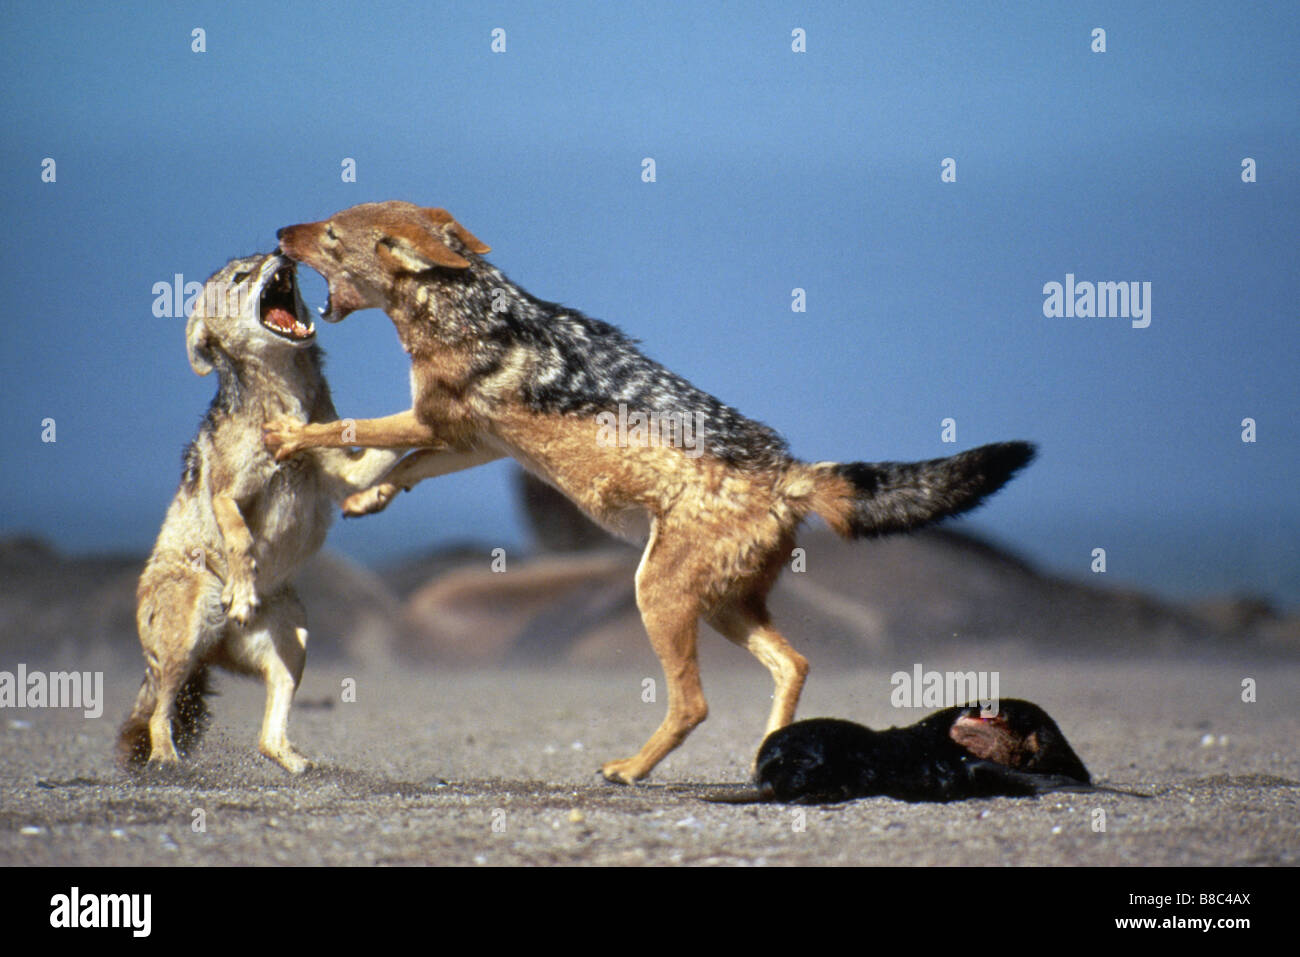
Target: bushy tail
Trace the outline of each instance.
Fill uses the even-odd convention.
[[[212,693],[209,670],[202,664],[183,684],[177,695],[173,712],[172,731],[173,741],[179,754],[186,755],[201,737],[209,722],[210,712],[204,697]],[[146,673],[131,713],[119,728],[116,750],[119,765],[128,769],[141,767],[149,760],[152,744],[149,724],[157,705],[157,693],[153,676]]]
[[[879,536],[913,529],[971,509],[1002,486],[1034,457],[1036,449],[1031,443],[1015,441],[986,445],[945,458],[913,463],[825,463],[813,466],[816,491],[810,498],[810,507],[841,535],[852,538]]]

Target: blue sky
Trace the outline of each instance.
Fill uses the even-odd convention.
[[[923,459],[1007,437],[1037,440],[1042,457],[969,524],[1058,572],[1087,578],[1092,548],[1107,548],[1108,580],[1182,596],[1249,590],[1300,604],[1297,268],[1300,13],[1294,4],[1161,3],[885,4],[424,4],[212,4],[87,6],[55,3],[0,13],[4,254],[5,337],[0,353],[5,438],[0,483],[0,534],[34,532],[71,551],[147,550],[178,482],[180,449],[191,437],[215,387],[185,363],[182,320],[152,315],[155,282],[204,279],[231,256],[274,247],[274,230],[368,200],[399,198],[447,208],[494,248],[490,258],[526,289],[624,327],[655,358],[785,435],[801,458],[846,460]],[[508,464],[425,483],[377,518],[335,525],[330,544],[368,563],[466,538],[509,548],[526,541]],[[408,366],[387,318],[370,310],[319,333],[339,411],[358,418],[408,407]],[[1044,285],[1076,280],[1151,282],[1151,323],[1044,317]],[[323,282],[304,269],[304,293],[322,303]],[[957,420],[957,446],[940,441],[946,417]],[[791,312],[793,288],[806,289],[807,312]],[[1245,417],[1257,420],[1257,442],[1240,441]],[[357,183],[341,181],[342,159],[356,160]],[[941,162],[955,159],[957,182],[940,182]],[[1241,181],[1244,157],[1256,160],[1257,183]],[[1091,52],[1093,28],[1106,30],[1106,53]],[[40,441],[44,418],[56,420],[57,442]],[[793,29],[806,30],[807,53],[791,51]],[[191,51],[193,28],[206,30],[206,53]],[[491,52],[492,29],[505,29],[506,52]],[[641,181],[643,158],[656,160],[656,182]],[[41,182],[44,158],[56,160],[56,182]]]

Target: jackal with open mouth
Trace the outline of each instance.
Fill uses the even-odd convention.
[[[294,263],[278,254],[233,259],[208,280],[187,321],[186,340],[190,364],[199,376],[217,371],[218,391],[196,437],[184,451],[182,479],[138,586],[137,624],[148,667],[133,709],[119,731],[117,750],[122,765],[173,764],[194,744],[208,719],[204,701],[210,664],[264,678],[268,698],[258,747],[262,753],[291,772],[302,772],[311,764],[287,739],[290,705],[304,668],[307,638],[305,613],[288,578],[322,545],[338,502],[379,479],[401,457],[398,451],[329,449],[277,463],[261,441],[264,422],[288,416],[321,422],[337,418],[322,370],[323,356],[297,286]]]
[[[1008,481],[1035,453],[1029,442],[1005,442],[975,448],[947,458],[915,463],[805,463],[794,458],[778,432],[752,420],[647,357],[617,327],[531,295],[482,257],[490,249],[445,210],[391,201],[354,206],[323,221],[286,227],[277,233],[283,253],[323,274],[330,287],[324,318],[337,322],[353,311],[376,306],[387,311],[411,360],[412,409],[395,415],[348,424],[304,423],[289,415],[267,427],[267,442],[283,460],[302,450],[346,445],[421,448],[351,506],[380,509],[398,492],[429,476],[508,455],[561,491],[599,524],[647,544],[636,577],[637,606],[668,683],[668,710],[662,724],[635,756],[605,763],[600,771],[611,781],[629,783],[642,778],[708,715],[697,663],[697,626],[702,617],[765,664],[776,683],[766,733],[792,722],[809,665],[771,624],[766,597],[791,553],[799,525],[814,513],[847,538],[910,530],[972,508]]]

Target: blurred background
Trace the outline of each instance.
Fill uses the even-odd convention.
[[[1002,638],[1130,649],[1249,639],[1295,648],[1300,601],[1297,268],[1300,13],[1293,5],[1088,3],[1060,4],[731,4],[274,4],[221,2],[162,9],[147,4],[10,6],[0,13],[4,251],[5,336],[0,356],[5,438],[0,480],[0,625],[14,643],[131,636],[132,587],[178,481],[180,457],[216,388],[186,364],[182,316],[158,315],[156,284],[201,282],[231,256],[273,248],[275,229],[365,201],[399,198],[447,208],[494,249],[489,258],[529,291],[622,326],[654,358],[784,435],[807,460],[919,460],[1010,437],[1039,442],[1040,459],[973,517],[920,537],[846,546],[814,528],[806,535],[807,573],[786,576],[777,605],[795,639],[842,648],[850,661],[899,643]],[[492,661],[567,653],[593,661],[649,651],[638,632],[630,587],[636,554],[605,540],[503,462],[424,484],[377,517],[335,525],[327,552],[303,576],[314,635],[363,647],[400,643],[442,658]],[[337,406],[346,417],[381,416],[409,406],[408,363],[384,314],[371,310],[319,330]],[[1044,316],[1044,284],[1077,280],[1151,283],[1150,324]],[[309,305],[324,303],[324,282],[303,270]],[[507,575],[488,570],[494,548],[510,556]]]

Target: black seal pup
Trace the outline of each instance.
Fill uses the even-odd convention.
[[[759,749],[754,780],[758,800],[791,803],[828,803],[880,795],[912,802],[943,802],[993,796],[1029,796],[1052,790],[1091,790],[1091,776],[1047,711],[1026,700],[1004,699],[996,714],[985,714],[977,704],[948,708],[907,727],[876,731],[842,719],[820,718],[797,722],[769,735]]]

